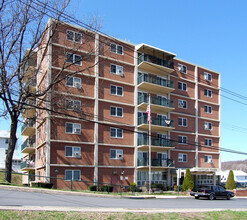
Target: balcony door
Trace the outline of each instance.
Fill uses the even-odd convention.
[[[157,155],[157,160],[158,158],[161,162],[161,166],[164,167],[167,165],[167,153],[162,152],[158,152]]]

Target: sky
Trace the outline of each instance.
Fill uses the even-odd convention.
[[[247,109],[247,91],[246,87],[247,75],[247,0],[241,0],[154,0],[154,1],[142,0],[72,0],[68,12],[78,19],[82,20],[86,23],[96,16],[98,21],[102,22],[101,32],[135,44],[143,43],[151,45],[176,54],[177,58],[211,69],[220,73],[221,77],[222,96],[221,101],[221,148],[228,149],[247,153],[247,145],[245,139],[247,132],[247,118],[245,114]],[[221,156],[222,161],[244,160],[247,159],[247,155],[229,153],[222,151]],[[0,119],[0,130],[9,130],[9,125],[6,120]],[[226,90],[242,95],[243,100],[224,91]]]

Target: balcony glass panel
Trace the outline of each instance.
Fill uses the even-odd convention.
[[[164,120],[160,117],[152,117],[152,125],[162,126],[167,127],[174,127],[174,122],[173,120],[169,120],[169,119]],[[148,124],[148,117],[147,115],[143,115],[143,116],[138,117],[138,125],[144,124]],[[169,121],[171,123],[166,123]]]
[[[174,82],[170,80],[166,79],[156,76],[145,74],[139,73],[138,76],[138,84],[143,83],[141,82],[145,82],[161,86],[166,87],[168,87],[174,89]]]
[[[158,57],[143,53],[138,55],[138,64],[139,64],[144,61],[148,62],[162,66],[167,67],[173,69],[174,69],[174,63],[171,61],[162,59]]]
[[[162,97],[158,96],[151,96],[150,99],[151,104],[158,105],[166,107],[170,107],[173,108],[174,106],[174,102],[172,100],[166,99]],[[146,95],[142,95],[138,97],[138,104],[144,103],[148,103],[148,97]]]
[[[158,167],[156,166],[161,167],[174,167],[174,160],[172,159],[166,159],[155,158],[151,159],[151,166]],[[149,159],[147,158],[141,158],[137,160],[137,163],[138,161],[137,166],[149,166]]]

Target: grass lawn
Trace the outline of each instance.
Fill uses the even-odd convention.
[[[12,174],[12,183],[10,184],[17,185],[22,185],[22,176],[18,174]],[[5,174],[4,172],[0,172],[0,183],[6,184],[6,183],[4,179]],[[0,171],[4,171],[2,170],[0,170]]]
[[[45,212],[39,211],[0,211],[0,220],[19,219],[50,219],[83,219],[116,220],[124,219],[125,220],[148,220],[152,219],[156,220],[163,219],[171,219],[175,220],[180,219],[210,219],[219,220],[223,219],[225,220],[236,219],[240,219],[242,220],[247,219],[247,212],[227,211],[208,212],[192,213],[158,213],[154,214],[144,213],[130,213],[132,212],[124,213],[108,213],[88,212],[84,213],[78,212],[51,212],[43,211]]]

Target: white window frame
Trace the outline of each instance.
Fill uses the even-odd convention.
[[[66,99],[65,102],[65,106],[67,110],[69,110],[80,111],[81,109],[81,101],[77,100],[72,100]]]
[[[77,123],[66,122],[65,125],[65,133],[68,134],[81,134],[81,124]],[[68,124],[72,124],[72,132],[67,132],[67,125],[70,125]]]
[[[66,86],[71,87],[72,87],[76,88],[81,89],[81,78],[77,77],[75,77],[67,76],[66,79]],[[72,78],[72,85],[69,85],[68,82],[69,82],[68,79],[71,78]]]
[[[121,96],[122,98],[123,94],[123,87],[114,85],[111,84],[110,87],[110,94],[112,95]],[[122,95],[119,95],[118,92],[118,88],[121,88],[122,90]],[[116,93],[114,93],[116,94],[112,93],[112,87],[115,87],[116,91]]]
[[[207,130],[213,130],[213,127],[212,122],[204,122],[204,129]],[[211,128],[210,129],[210,127],[211,127]]]
[[[204,158],[204,162],[207,163],[213,163],[213,160],[212,155],[205,155]]]
[[[204,108],[204,112],[210,114],[212,114],[212,106],[205,105]]]
[[[188,137],[187,136],[179,135],[178,138],[178,144],[188,144]],[[181,140],[181,141],[180,142],[180,140]]]
[[[117,149],[110,149],[110,155],[110,159],[114,159],[121,160],[123,159],[123,150]],[[111,157],[112,156],[111,152],[115,152],[115,157]]]
[[[188,109],[187,108],[188,104],[186,100],[184,100],[178,99],[178,108]]]
[[[121,66],[114,64],[110,64],[110,72],[113,74],[123,76],[124,75],[123,70],[123,66]],[[112,66],[114,66],[116,71],[114,71],[116,72],[112,71]]]
[[[73,42],[78,43],[82,43],[82,34],[74,31],[68,30],[66,32],[66,39]],[[68,32],[72,32],[73,34],[73,40],[69,39],[68,38]],[[80,41],[76,41],[76,34],[79,35],[80,35]]]
[[[208,89],[204,89],[204,95],[207,97],[212,98],[212,90]]]
[[[178,126],[185,127],[189,126],[188,125],[188,119],[186,118],[178,117]],[[180,124],[180,118],[182,120],[182,124]],[[186,124],[186,125],[185,126],[185,124]]]
[[[178,82],[178,89],[182,91],[187,91],[187,87],[187,83],[182,82]],[[179,84],[181,84],[181,88],[179,88]],[[184,89],[184,85],[186,88],[186,89]]]
[[[111,43],[110,47],[110,51],[113,53],[120,54],[118,55],[123,55],[124,54],[123,50],[124,50],[123,46],[113,43]],[[121,49],[122,53],[120,53],[118,52],[118,48],[123,48]],[[115,46],[115,52],[113,49],[112,51],[113,47],[111,46]]]
[[[71,53],[66,53],[66,62],[69,63],[80,66],[82,66],[82,56],[77,54]],[[76,56],[80,57],[80,63],[78,62],[76,62]],[[68,56],[72,56],[72,62],[67,59]]]
[[[66,178],[66,174],[67,172],[71,172],[72,173],[71,177],[72,175],[72,181],[80,181],[81,179],[81,170],[65,170],[65,181],[71,181],[71,179]],[[75,172],[79,172],[79,179],[75,179],[74,177],[75,175],[74,174]]]
[[[180,153],[178,153],[178,162],[180,162],[187,163],[188,161],[188,154]],[[186,160],[184,160],[184,155],[186,158]]]
[[[110,127],[110,136],[112,138],[116,138],[123,139],[123,129],[121,128]],[[111,133],[112,135],[112,130],[115,130],[115,136],[112,136]],[[120,136],[122,137],[118,136],[118,131],[120,131],[121,129],[121,133],[122,135]]]
[[[110,106],[110,116],[119,117],[123,117],[123,112],[123,108],[122,107]],[[113,112],[111,111],[113,107],[114,109],[115,107],[115,112],[116,114],[115,115],[111,114]],[[121,109],[121,113],[122,113],[121,115],[118,115],[118,109]]]
[[[213,143],[212,144],[212,139],[206,138],[205,138],[204,142],[205,146],[210,146],[211,147]]]
[[[178,71],[184,74],[187,74],[187,66],[182,64],[178,64]]]
[[[65,146],[65,157],[80,158],[81,158],[81,147],[75,146]],[[66,153],[68,148],[71,148],[71,152],[72,152],[71,156]]]
[[[212,80],[212,74],[205,72],[204,73],[204,79],[211,82]]]

